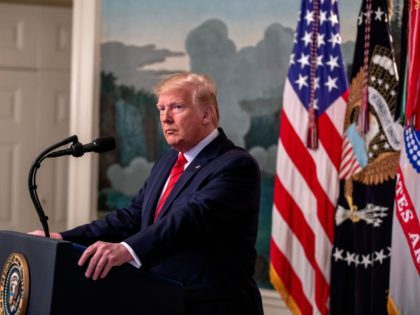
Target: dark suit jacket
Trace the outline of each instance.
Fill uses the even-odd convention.
[[[219,128],[220,135],[204,148],[186,169],[168,197],[155,223],[153,219],[157,202],[171,169],[177,158],[178,151],[172,150],[158,160],[152,169],[149,177],[128,208],[118,209],[110,213],[107,217],[62,233],[64,239],[87,245],[91,244],[98,240],[113,242],[125,241],[137,254],[144,268],[183,283],[186,289],[187,313],[194,314],[262,314],[261,298],[253,277],[256,254],[255,245],[258,223],[260,187],[260,176],[257,162],[244,150],[235,146]]]

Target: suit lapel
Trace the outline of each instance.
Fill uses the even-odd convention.
[[[159,214],[158,219],[171,209],[170,207],[175,198],[185,189],[187,184],[198,172],[202,168],[212,160],[218,156],[229,148],[233,146],[233,145],[226,137],[223,131],[219,127],[219,136],[203,149],[187,168],[182,175],[176,184],[168,197]]]

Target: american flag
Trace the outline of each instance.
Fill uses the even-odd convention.
[[[348,90],[348,86],[341,55],[338,9],[336,0],[302,0],[290,66],[284,90],[276,170],[270,251],[270,279],[294,314],[328,314],[330,264],[334,226],[334,215],[339,188],[338,174],[341,157],[342,137]],[[315,108],[319,145],[317,149],[310,149],[306,146],[310,107]]]
[[[389,295],[387,304],[389,314],[418,314],[420,307],[420,301],[419,297],[420,287],[420,197],[418,191],[420,184],[420,106],[419,102],[420,94],[420,52],[418,43],[420,42],[420,11],[417,6],[417,0],[411,0],[404,3],[410,2],[410,6],[405,6],[408,16],[408,52],[407,67],[403,94],[406,96],[405,111],[406,126],[404,132],[404,146],[401,151],[401,155],[397,178],[394,216],[392,230],[392,236]],[[402,25],[407,28],[407,23]]]

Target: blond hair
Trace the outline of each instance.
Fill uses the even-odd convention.
[[[190,72],[179,72],[159,82],[154,88],[154,92],[158,97],[165,92],[188,89],[191,91],[193,104],[197,104],[203,106],[209,105],[213,113],[212,118],[213,123],[217,128],[219,121],[219,113],[217,99],[217,89],[215,83],[209,76]]]

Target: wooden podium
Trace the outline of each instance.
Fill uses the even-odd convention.
[[[0,231],[0,267],[2,271],[0,286],[2,302],[0,302],[0,314],[8,314],[1,309],[1,304],[5,308],[14,297],[9,288],[14,285],[11,279],[14,272],[19,275],[20,270],[15,266],[8,270],[9,261],[8,257],[13,254],[21,254],[28,268],[27,274],[23,275],[26,282],[22,284],[27,293],[23,291],[19,299],[26,300],[26,314],[31,315],[102,314],[177,315],[184,315],[184,291],[181,284],[154,274],[140,271],[128,264],[113,268],[105,279],[91,280],[84,276],[85,267],[78,267],[77,262],[84,248],[67,241],[59,241],[47,238],[33,236],[22,233],[7,231]]]

